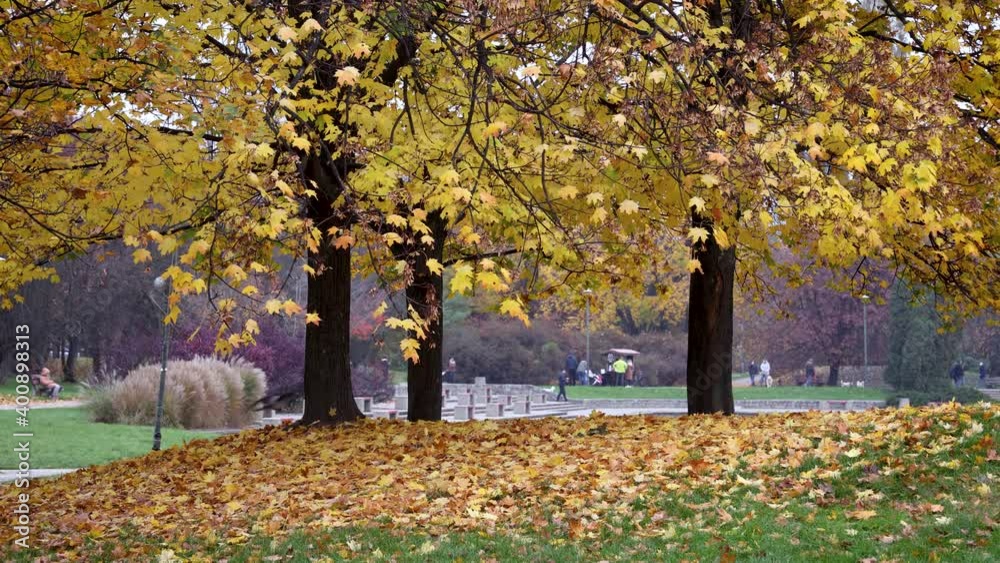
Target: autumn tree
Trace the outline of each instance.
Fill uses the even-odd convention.
[[[737,261],[750,276],[778,243],[835,271],[851,272],[862,289],[876,262],[886,260],[903,275],[961,296],[961,304],[972,308],[997,302],[996,286],[986,281],[996,275],[996,205],[988,190],[996,170],[984,164],[995,157],[995,148],[968,135],[977,125],[952,97],[963,73],[959,57],[938,57],[899,48],[885,22],[896,16],[843,1],[823,5],[717,1],[681,6],[672,2],[601,2],[592,10],[582,4],[522,7],[521,11],[564,31],[561,42],[517,42],[516,55],[540,68],[545,84],[519,89],[510,102],[606,156],[602,172],[615,180],[611,188],[595,186],[593,198],[636,201],[649,229],[673,229],[691,240],[689,311],[688,395],[690,412],[733,412],[731,386],[734,283],[738,276]],[[935,39],[944,39],[948,32],[938,19],[939,29]],[[944,146],[962,147],[962,151],[943,151]]]

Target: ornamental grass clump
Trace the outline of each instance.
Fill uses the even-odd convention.
[[[213,358],[197,357],[190,360],[168,362],[164,400],[163,425],[190,429],[201,428],[236,428],[249,425],[253,419],[252,404],[263,396],[266,389],[265,374],[246,360],[238,359],[228,362]],[[92,415],[96,422],[150,425],[154,423],[160,374],[160,365],[148,364],[134,369],[123,378],[97,391],[90,404]]]

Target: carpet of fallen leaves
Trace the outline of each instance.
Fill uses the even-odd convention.
[[[169,543],[189,536],[211,542],[238,543],[252,535],[281,536],[292,530],[359,525],[437,532],[464,530],[516,530],[562,524],[570,537],[586,536],[617,517],[629,514],[639,495],[712,489],[722,499],[737,492],[761,502],[781,503],[799,495],[824,495],[822,482],[859,463],[880,475],[913,472],[953,452],[976,452],[983,473],[1000,469],[994,437],[1000,424],[1000,406],[947,404],[938,407],[734,417],[609,417],[597,415],[581,419],[530,419],[460,423],[415,423],[372,421],[334,428],[270,427],[175,448],[80,471],[58,479],[34,482],[30,489],[36,546],[70,555],[86,541],[110,539],[127,527]],[[19,490],[8,485],[0,489],[0,503],[11,507]],[[711,512],[725,511],[725,504],[710,502],[701,508]],[[874,510],[861,499],[856,511]]]
[[[40,403],[47,404],[53,404],[72,400],[61,397],[55,400],[45,397],[30,396],[30,403],[36,405]],[[8,406],[10,407],[17,406],[17,395],[7,394],[0,394],[0,406]]]

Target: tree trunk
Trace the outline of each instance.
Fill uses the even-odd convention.
[[[102,356],[100,340],[95,337],[92,341],[92,382],[97,382],[102,381],[102,371],[103,367],[102,364],[103,360]]]
[[[413,279],[406,289],[407,304],[414,308],[423,319],[427,321],[426,337],[420,344],[419,363],[408,363],[407,385],[408,389],[408,420],[441,420],[442,403],[443,333],[443,276],[430,271],[426,261],[432,257],[441,263],[443,259],[443,247],[447,233],[446,222],[438,211],[428,214],[426,222],[434,239],[433,249],[419,243],[414,244],[409,257],[413,272]]]
[[[68,342],[68,347],[66,359],[64,366],[63,378],[65,382],[76,382],[76,363],[79,353],[79,338],[76,336],[69,336],[67,340]]]
[[[831,363],[830,368],[829,376],[828,377],[827,386],[831,387],[835,387],[839,385],[839,371],[840,367],[839,363]]]
[[[333,243],[334,237],[324,237],[317,252],[309,251],[308,262],[317,274],[308,278],[307,293],[307,311],[318,314],[321,323],[307,325],[306,336],[304,378],[305,408],[301,424],[344,422],[364,418],[355,402],[351,378],[349,350],[351,282],[351,248],[336,248]],[[317,190],[319,196],[310,203],[309,215],[316,226],[325,232],[332,226],[346,223],[334,213],[333,202],[325,190]]]
[[[732,386],[733,305],[733,291],[735,275],[735,247],[731,246],[724,250],[719,247],[713,234],[700,248],[694,250],[694,257],[701,262],[702,272],[693,272],[690,277],[688,334],[687,383],[688,413],[735,413]],[[712,233],[711,220],[694,213],[692,226],[701,227]]]

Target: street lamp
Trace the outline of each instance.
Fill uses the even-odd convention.
[[[584,384],[590,384],[589,372],[593,370],[590,354],[590,301],[593,291],[589,288],[582,291],[586,298],[585,328],[586,338],[586,345],[587,379]]]
[[[867,322],[867,304],[870,299],[870,295],[864,294],[861,297],[863,308],[863,318],[864,362],[864,379],[866,386],[869,381],[869,373],[868,364],[869,366],[868,349]]]
[[[161,369],[155,419],[153,442],[152,451],[159,451],[161,447],[161,427],[163,412],[165,389],[165,385],[167,370],[167,361],[169,349],[170,325],[164,322],[162,332],[162,342]],[[169,292],[170,286],[169,282],[162,277],[157,277],[154,281],[154,287],[158,290],[163,292],[165,308],[158,303],[151,295],[149,297],[157,308],[166,316],[169,309]]]

